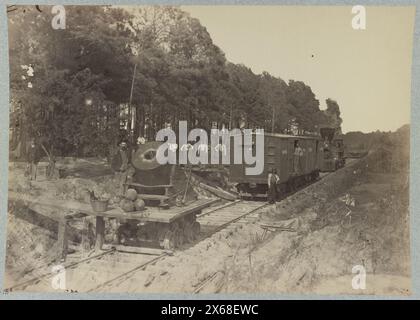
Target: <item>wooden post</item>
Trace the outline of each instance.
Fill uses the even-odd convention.
[[[96,219],[96,242],[95,249],[96,251],[101,250],[104,242],[105,230],[105,222],[103,217],[99,216],[97,216]]]
[[[59,259],[64,261],[66,259],[68,248],[68,232],[67,223],[68,221],[66,216],[65,215],[58,223],[58,246],[57,251],[58,249],[57,255]]]

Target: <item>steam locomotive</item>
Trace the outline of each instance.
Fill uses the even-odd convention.
[[[344,145],[343,139],[336,136],[336,130],[333,128],[320,128],[321,137],[323,138],[323,153],[324,155],[322,163],[321,171],[326,172],[336,171],[336,170],[345,166]]]

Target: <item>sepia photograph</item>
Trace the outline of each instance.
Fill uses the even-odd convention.
[[[9,104],[9,126],[7,217],[3,292],[56,293],[189,294],[195,296],[233,294],[383,295],[408,297],[413,294],[410,249],[410,116],[415,6],[351,6],[213,5],[201,6],[137,5],[8,5],[2,8],[7,11]]]

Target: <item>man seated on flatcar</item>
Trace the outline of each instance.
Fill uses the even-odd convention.
[[[268,175],[268,197],[269,203],[275,203],[275,202],[277,198],[277,185],[280,179],[275,168],[274,167]]]

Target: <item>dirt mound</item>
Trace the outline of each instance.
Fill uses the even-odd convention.
[[[12,215],[8,215],[7,228],[7,240],[6,248],[7,252],[6,259],[5,282],[5,288],[9,287],[21,281],[24,276],[29,273],[37,274],[37,269],[48,262],[52,262],[56,257],[54,254],[54,248],[56,241],[56,234],[49,230],[26,222]]]

